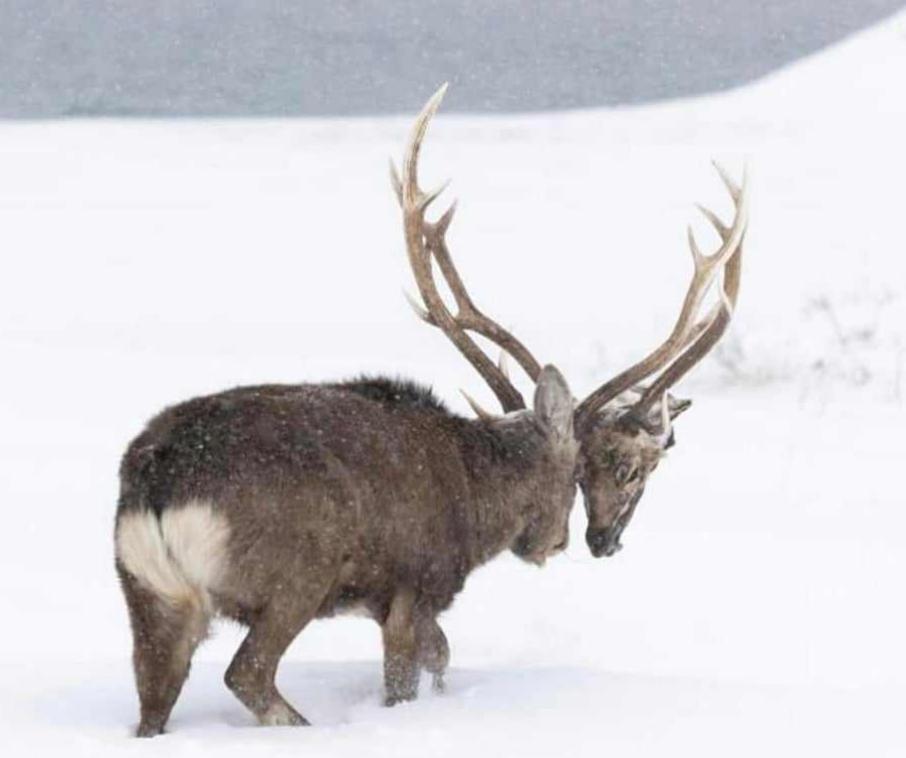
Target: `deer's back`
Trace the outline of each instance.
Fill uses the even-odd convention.
[[[136,510],[152,512],[158,517],[192,503],[203,503],[226,520],[230,532],[227,591],[242,606],[252,607],[263,600],[278,576],[302,578],[325,570],[343,575],[322,610],[327,614],[346,603],[373,602],[404,580],[415,583],[439,605],[447,605],[461,585],[470,562],[468,511],[469,479],[463,461],[458,420],[421,387],[387,380],[365,380],[335,385],[275,385],[240,388],[183,402],[160,413],[130,445],[122,461],[120,513]]]

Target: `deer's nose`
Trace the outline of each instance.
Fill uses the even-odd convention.
[[[594,557],[611,556],[623,548],[619,541],[619,530],[611,528],[597,529],[589,528],[586,532],[586,541]]]

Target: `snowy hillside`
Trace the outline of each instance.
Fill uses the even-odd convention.
[[[0,118],[71,116],[351,116],[410,112],[412,90],[431,88],[444,79],[457,83],[445,107],[462,112],[521,112],[645,102],[721,90],[750,81],[881,20],[906,6],[903,0],[720,0],[683,0],[681,4],[657,0],[430,0],[341,0],[295,3],[284,0],[149,0],[74,2],[55,0],[5,0],[0,6]]]
[[[202,650],[164,738],[138,743],[127,740],[137,717],[126,616],[111,564],[117,457],[148,417],[169,402],[227,386],[264,381],[312,381],[380,371],[421,378],[461,410],[460,385],[490,405],[490,394],[445,341],[414,320],[399,291],[410,283],[385,161],[401,152],[409,120],[72,122],[0,124],[0,356],[0,503],[4,514],[0,536],[0,744],[5,755],[234,754],[303,755],[608,755],[903,755],[902,705],[906,691],[902,579],[906,574],[906,518],[898,474],[904,455],[906,328],[906,244],[903,240],[906,16],[901,17],[746,89],[726,95],[639,108],[526,117],[439,117],[425,143],[425,184],[451,176],[461,206],[451,234],[452,249],[476,299],[568,377],[579,397],[655,344],[672,325],[690,270],[684,232],[697,200],[728,213],[726,198],[707,161],[717,156],[737,173],[746,159],[751,167],[753,203],[739,313],[726,344],[681,387],[697,404],[677,425],[678,445],[655,474],[617,558],[595,562],[582,541],[584,514],[576,508],[569,551],[540,570],[504,556],[476,574],[443,622],[454,651],[449,692],[390,710],[380,707],[380,638],[375,624],[358,618],[319,622],[299,636],[280,671],[283,691],[316,725],[306,730],[252,728],[252,719],[220,682],[241,631],[224,625]],[[412,92],[413,115],[430,92]]]

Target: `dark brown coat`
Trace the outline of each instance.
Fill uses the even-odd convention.
[[[128,448],[121,467],[121,496],[117,517],[117,561],[133,623],[137,681],[142,707],[141,735],[161,731],[187,671],[188,661],[212,614],[221,613],[250,626],[250,632],[227,673],[227,683],[264,723],[304,723],[303,719],[277,692],[272,680],[281,654],[310,619],[353,610],[365,613],[382,625],[385,647],[385,674],[388,702],[415,697],[419,664],[440,676],[447,661],[447,645],[435,617],[450,605],[470,571],[507,548],[537,564],[566,544],[568,515],[575,496],[576,445],[571,432],[572,399],[561,376],[549,367],[538,387],[534,409],[494,420],[467,420],[448,411],[429,391],[406,382],[375,379],[328,385],[263,386],[237,389],[184,402],[161,413]]]

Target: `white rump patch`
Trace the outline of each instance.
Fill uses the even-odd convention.
[[[223,574],[229,531],[226,519],[205,502],[191,501],[185,505],[164,510],[159,520],[151,511],[133,511],[123,513],[118,520],[115,539],[117,556],[127,570],[143,585],[171,605],[178,606],[188,603],[210,612],[209,590],[217,586]]]

